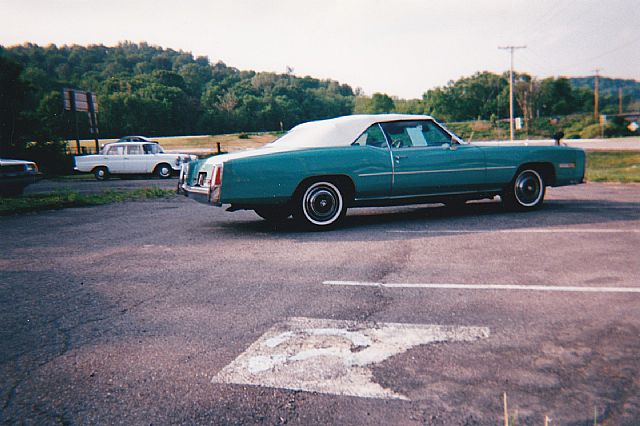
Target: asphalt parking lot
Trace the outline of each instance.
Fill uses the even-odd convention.
[[[635,425],[640,416],[640,184],[593,184],[549,189],[544,209],[530,213],[509,213],[496,202],[474,203],[457,212],[438,205],[351,210],[343,226],[330,232],[304,233],[289,225],[273,228],[252,212],[230,213],[177,196],[167,200],[131,202],[0,218],[0,378],[0,419],[1,423],[74,424],[365,424],[494,425],[503,423],[503,393],[507,394],[509,415],[518,425],[542,424],[546,415],[554,425]]]

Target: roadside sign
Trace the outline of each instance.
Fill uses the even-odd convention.
[[[63,90],[64,110],[72,111],[75,103],[75,110],[77,111],[92,112],[90,111],[99,112],[98,102],[95,93],[73,89],[65,88]]]
[[[76,89],[65,88],[62,90],[63,100],[63,106],[64,110],[70,111],[74,116],[76,131],[76,142],[77,154],[80,154],[80,145],[78,123],[76,111],[87,112],[89,120],[89,127],[90,133],[95,137],[95,142],[96,152],[99,152],[98,130],[97,119],[97,113],[99,110],[97,99],[95,93]]]

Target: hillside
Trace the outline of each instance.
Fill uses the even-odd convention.
[[[640,82],[635,80],[627,79],[614,79],[606,77],[599,77],[599,88],[600,94],[618,97],[618,90],[622,88],[624,96],[629,96],[635,99],[640,99]],[[595,77],[591,76],[592,77],[573,77],[569,79],[572,85],[576,88],[584,88],[593,90]]]

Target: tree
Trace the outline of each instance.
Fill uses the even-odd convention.
[[[539,104],[541,113],[546,116],[559,115],[566,115],[577,111],[578,109],[572,87],[568,79],[563,77],[557,78],[550,77],[543,80],[540,85],[540,93]]]
[[[31,86],[21,79],[22,66],[16,62],[5,57],[0,53],[0,156],[11,156],[19,154],[23,151],[28,140],[29,125],[28,114],[28,104],[31,91]]]
[[[387,95],[382,93],[374,93],[371,99],[370,110],[369,112],[374,113],[388,113],[394,111],[395,105],[393,99]]]

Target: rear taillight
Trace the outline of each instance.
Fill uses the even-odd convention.
[[[216,205],[220,205],[221,191],[221,187],[223,171],[223,164],[218,164],[220,165],[216,165],[213,171],[213,175],[211,181],[211,185],[209,194],[210,202]]]
[[[219,186],[221,185],[222,177],[222,166],[220,165],[221,166],[216,166],[214,172],[213,186]]]

